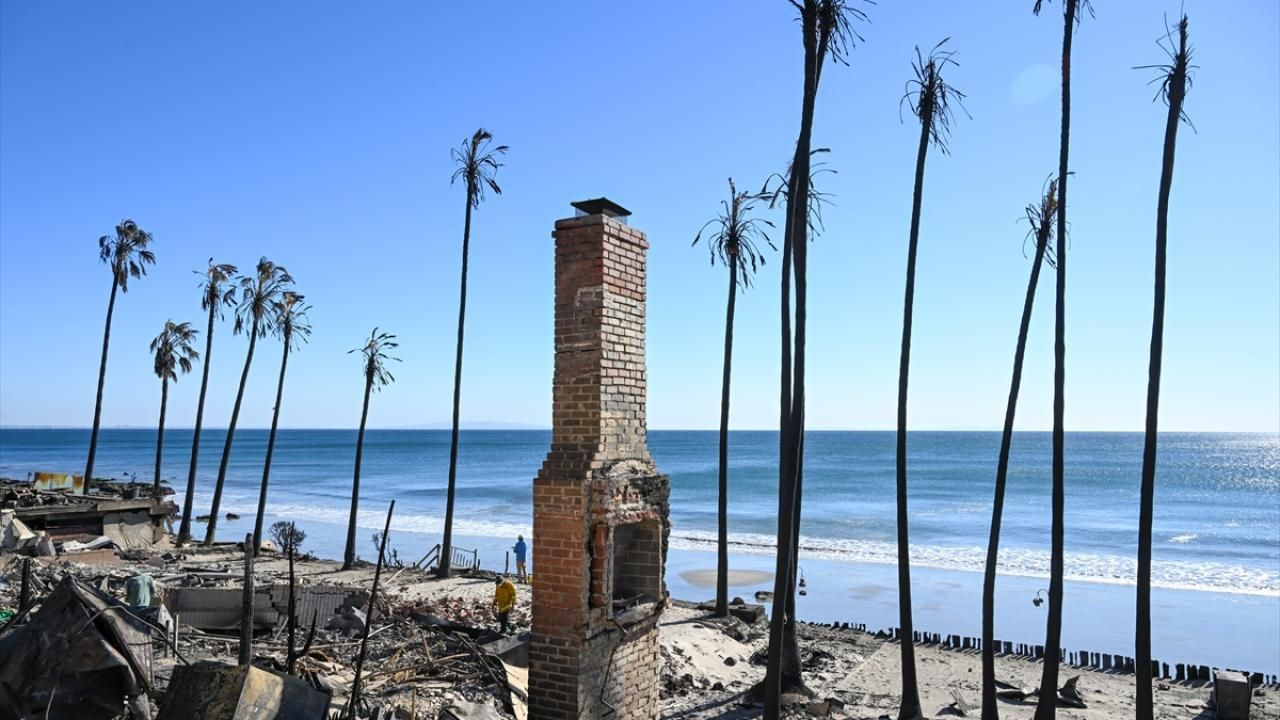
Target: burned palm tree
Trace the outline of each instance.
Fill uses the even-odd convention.
[[[954,51],[942,49],[949,39],[945,39],[933,47],[926,59],[916,47],[916,60],[913,64],[914,77],[909,81],[902,102],[907,104],[920,121],[921,127],[916,162],[906,275],[898,389],[896,462],[897,534],[899,597],[899,623],[901,638],[902,694],[899,719],[924,717],[919,698],[914,651],[910,572],[908,512],[907,433],[907,404],[916,265],[926,159],[929,146],[935,146],[944,154],[949,153],[947,144],[952,117],[951,110],[953,104],[962,108],[963,94],[945,82],[942,75],[948,65],[955,65]]]
[[[178,545],[184,545],[191,537],[191,525],[195,483],[201,438],[203,415],[208,384],[215,320],[221,318],[224,307],[234,306],[236,297],[236,286],[228,284],[237,271],[236,266],[229,264],[215,264],[210,257],[206,271],[194,271],[203,278],[200,283],[202,307],[208,314],[204,360],[193,435],[191,458],[178,538]]]
[[[199,360],[199,353],[191,346],[199,332],[186,323],[175,324],[172,320],[168,320],[160,334],[153,339],[149,347],[154,356],[154,373],[162,380],[162,390],[158,429],[154,479],[153,484],[153,496],[159,497],[164,434],[169,382],[178,380],[178,372],[187,373],[191,371],[194,362]]]
[[[1137,720],[1153,719],[1151,640],[1151,604],[1150,599],[1152,536],[1159,398],[1163,349],[1163,336],[1166,284],[1166,268],[1169,207],[1178,127],[1181,122],[1189,122],[1183,107],[1186,93],[1191,84],[1191,49],[1188,43],[1188,19],[1184,14],[1177,25],[1175,41],[1173,30],[1167,30],[1164,40],[1170,63],[1158,67],[1159,95],[1167,105],[1167,112],[1156,222],[1156,242],[1153,317],[1141,487],[1138,544],[1135,651]]]
[[[285,291],[289,289],[293,281],[285,268],[263,257],[258,262],[254,276],[241,276],[237,282],[239,299],[235,310],[236,318],[234,328],[235,333],[247,332],[249,341],[246,357],[223,448],[204,545],[211,545],[215,540],[220,504],[239,414],[257,340],[273,331],[275,319],[273,310]]]
[[[803,484],[803,446],[798,452],[798,461],[795,471],[794,496],[797,502],[793,503],[789,565],[791,574],[786,586],[790,589],[785,600],[781,665],[783,678],[800,678],[802,670],[798,644],[796,640],[795,601],[802,510]],[[818,178],[824,174],[836,174],[837,171],[815,160],[819,156],[830,152],[829,148],[816,148],[810,151],[810,171],[808,200],[806,212],[806,232],[811,240],[825,229],[822,220],[822,211],[824,206],[831,204],[831,194],[817,189]],[[766,180],[761,194],[770,198],[770,208],[789,203],[790,177],[793,167],[789,164],[786,173],[775,173]]]
[[[1078,10],[1090,10],[1089,0],[1063,0],[1063,24],[1060,150],[1058,171],[1057,234],[1060,239],[1056,246],[1054,386],[1052,445],[1052,507],[1050,573],[1045,649],[1039,698],[1034,720],[1050,720],[1056,716],[1056,695],[1060,656],[1063,594],[1065,485],[1064,480],[1065,340],[1066,242],[1060,240],[1066,237],[1067,227],[1066,215],[1069,168],[1071,50],[1074,29],[1079,21]],[[1032,11],[1039,15],[1044,0],[1036,0]]]
[[[307,316],[310,306],[303,303],[304,296],[292,291],[285,291],[273,307],[274,319],[271,330],[281,339],[283,350],[271,427],[268,439],[254,529],[254,553],[257,554],[261,545],[269,478],[276,438],[285,377],[290,351],[306,342],[311,331]]]
[[[786,613],[789,595],[794,591],[794,534],[800,499],[798,491],[803,440],[805,395],[805,347],[807,324],[807,220],[810,192],[810,162],[814,116],[821,71],[827,59],[841,63],[857,36],[852,23],[866,16],[844,0],[790,0],[799,13],[804,55],[801,124],[796,142],[789,180],[782,257],[781,303],[779,479],[778,544],[773,611],[770,628],[769,656],[765,681],[765,718],[778,718],[783,688],[804,686],[798,671],[790,674],[783,665],[785,626],[795,620]],[[794,293],[795,301],[793,332],[791,298]]]
[[[1038,203],[1027,205],[1026,218],[1030,227],[1028,234],[1035,244],[1031,271],[1024,302],[1014,359],[1012,377],[998,459],[989,541],[985,569],[982,602],[982,653],[983,674],[982,717],[988,720],[998,718],[994,663],[994,596],[1002,516],[1014,423],[1020,387],[1026,343],[1042,264],[1047,261],[1052,266],[1052,257],[1047,254],[1052,243],[1054,215],[1056,211],[1056,180],[1050,180],[1046,191]]]
[[[388,333],[380,333],[375,326],[366,344],[361,347],[352,350],[348,353],[362,352],[365,384],[361,417],[357,439],[353,480],[351,508],[342,569],[347,570],[352,568],[356,559],[355,544],[359,498],[360,476],[362,463],[363,443],[371,393],[393,382],[395,378],[386,366],[389,361],[400,362],[399,358],[389,355],[389,351],[397,347],[396,336]]]
[[[146,266],[155,263],[155,255],[147,248],[152,240],[151,234],[142,229],[132,219],[124,219],[115,227],[115,236],[105,235],[99,238],[99,260],[110,267],[112,281],[106,318],[93,421],[84,478],[87,483],[92,481],[95,463],[112,319],[117,291],[127,293],[129,278],[142,278],[146,273]]]
[[[718,497],[718,554],[715,615],[723,617],[728,615],[728,438],[734,319],[737,289],[748,289],[755,271],[765,263],[759,243],[773,246],[763,226],[774,227],[770,221],[749,217],[761,196],[739,191],[730,177],[730,199],[722,202],[719,216],[705,224],[692,242],[695,246],[710,227],[706,243],[713,266],[717,261],[728,269],[728,296],[726,309],[719,446]]]
[[[459,439],[460,396],[463,358],[468,261],[472,213],[485,198],[486,189],[501,195],[501,190],[495,179],[496,172],[502,165],[498,158],[509,150],[508,146],[502,145],[491,148],[492,134],[481,127],[459,148],[451,151],[453,159],[458,166],[450,182],[461,180],[465,183],[466,199],[461,266],[460,293],[452,416],[452,427],[447,487],[446,509],[438,573],[441,578],[449,578]]]

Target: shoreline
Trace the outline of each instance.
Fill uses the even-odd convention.
[[[1280,674],[1280,648],[1265,639],[1280,637],[1280,597],[1227,591],[1187,590],[1155,587],[1153,593],[1153,657],[1172,666],[1177,663],[1236,668],[1267,674]],[[846,622],[886,630],[897,625],[896,565],[807,558],[802,552],[801,563],[807,582],[807,594],[797,598],[797,614],[802,621],[818,623]],[[1062,646],[1074,652],[1083,650],[1125,656],[1133,656],[1133,584],[1066,580]],[[982,573],[978,572],[913,566],[914,625],[923,632],[980,636]],[[997,583],[996,639],[1030,645],[1043,644],[1046,607],[1031,604],[1036,591],[1048,585],[1046,578],[999,574]],[[714,598],[714,588],[700,588],[680,577],[682,572],[715,569],[715,551],[672,547],[668,554],[666,581],[671,596],[697,603]],[[265,525],[281,519],[295,520],[309,534],[303,548],[321,558],[342,556],[346,527],[327,522],[275,516],[267,513]],[[773,554],[735,553],[730,546],[730,569],[766,573],[768,580],[730,585],[730,593],[752,603],[755,590],[773,591]],[[502,571],[504,554],[515,539],[455,534],[454,546],[478,551],[482,569]],[[395,529],[394,522],[389,544],[406,564],[419,560],[439,539],[439,534]],[[228,541],[252,529],[252,516],[220,523],[219,536]],[[357,555],[367,558],[373,556],[372,528],[358,528]],[[537,574],[537,553],[532,547],[529,570]]]

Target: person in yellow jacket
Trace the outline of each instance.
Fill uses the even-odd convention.
[[[514,606],[516,597],[516,589],[514,584],[504,576],[497,576],[493,604],[500,626],[500,632],[507,633],[510,613]]]

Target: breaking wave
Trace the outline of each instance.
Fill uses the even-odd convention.
[[[1152,565],[1152,583],[1154,587],[1187,590],[1237,593],[1280,597],[1280,571],[1247,568],[1220,562],[1157,561]],[[801,537],[801,556],[815,559],[887,565],[897,565],[897,545],[889,542]],[[1066,553],[1065,562],[1065,577],[1070,580],[1114,584],[1135,584],[1137,558],[1091,554]],[[986,548],[975,546],[944,546],[912,545],[910,551],[912,563],[922,567],[971,572],[983,572],[986,560]],[[1048,578],[1050,554],[1046,551],[1016,548],[1002,548],[999,555],[998,570],[1001,574]],[[731,552],[773,556],[777,540],[769,535],[730,535]],[[699,531],[682,531],[671,535],[671,546],[684,549],[705,550],[716,547],[715,533]]]

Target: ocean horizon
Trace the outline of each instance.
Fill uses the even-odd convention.
[[[1156,656],[1280,672],[1280,652],[1263,637],[1280,626],[1280,435],[1272,433],[1168,433],[1159,437],[1152,577],[1156,595]],[[894,431],[812,431],[807,435],[801,567],[831,584],[825,595],[815,588],[799,607],[803,619],[896,623],[889,600],[897,594],[891,570],[896,564]],[[1066,643],[1131,654],[1131,626],[1143,433],[1069,432],[1066,438]],[[977,622],[1000,432],[918,431],[909,434],[908,455],[911,550],[918,628],[952,633]],[[500,569],[517,533],[532,540],[531,570],[537,573],[537,539],[532,537],[532,483],[550,446],[550,430],[472,430],[461,432],[454,544],[477,550],[485,567]],[[369,536],[382,525],[389,500],[397,500],[391,544],[410,562],[441,539],[450,431],[379,429],[366,431],[357,551],[366,558],[375,554]],[[1027,430],[1014,435],[1001,539],[997,635],[1031,641],[1044,630],[1028,598],[1048,582],[1051,433]],[[356,430],[285,430],[277,434],[266,520],[292,519],[308,534],[304,548],[322,557],[340,557],[348,517]],[[671,477],[671,553],[666,580],[674,595],[696,600],[712,594],[680,573],[714,567],[718,431],[651,430],[648,444],[658,469]],[[735,567],[771,571],[776,531],[776,431],[730,432],[730,549]],[[81,472],[87,448],[89,429],[0,429],[0,477],[23,479],[32,471]],[[219,540],[241,540],[253,524],[268,431],[242,428],[236,432],[221,510],[242,516],[238,521],[219,520]],[[156,430],[107,428],[99,433],[98,476],[152,481]],[[162,478],[183,502],[193,432],[167,427]],[[193,514],[207,514],[226,430],[204,429]],[[1239,633],[1222,627],[1222,622],[1241,623]],[[1115,616],[1100,626],[1093,613]],[[733,589],[745,596],[761,586]]]
[[[1153,583],[1160,587],[1280,596],[1280,435],[1269,433],[1172,433],[1162,433],[1158,462]],[[806,482],[802,550],[812,557],[896,564],[893,431],[818,431],[806,445]],[[908,459],[913,565],[980,572],[984,564],[999,433],[980,431],[916,431],[909,434]],[[1067,577],[1078,580],[1127,583],[1134,577],[1138,483],[1140,476],[1142,433],[1080,431],[1067,433]],[[532,525],[531,485],[550,443],[550,430],[467,429],[461,436],[457,523],[464,534],[492,537],[528,534]],[[447,430],[380,429],[366,431],[362,510],[373,514],[375,505],[395,497],[400,509],[393,528],[429,532],[441,530],[449,435]],[[356,430],[281,429],[277,437],[268,510],[279,516],[346,521]],[[1047,578],[1048,544],[1049,432],[1021,431],[1014,435],[1001,543],[1001,572]],[[696,550],[715,543],[717,431],[652,430],[649,445],[659,470],[672,476],[672,545]],[[739,430],[730,433],[730,542],[742,553],[772,554],[776,530],[776,432]],[[32,429],[0,427],[0,475],[22,480],[31,471],[78,472],[87,446],[88,429]],[[268,431],[244,427],[236,432],[223,501],[223,512],[255,512]],[[98,474],[103,477],[153,479],[155,429],[105,428],[100,434]],[[195,498],[196,514],[207,513],[226,429],[204,429]],[[183,499],[192,431],[167,427],[163,477]],[[378,527],[371,515],[359,524]]]

